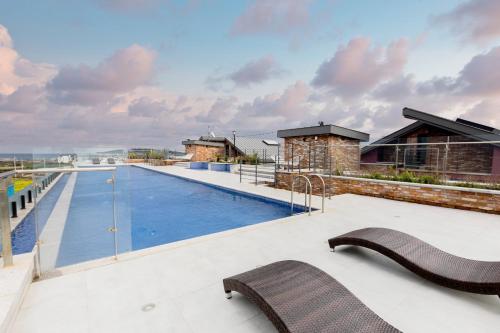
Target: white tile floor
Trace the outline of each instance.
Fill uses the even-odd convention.
[[[66,270],[62,276],[36,282],[31,285],[12,332],[274,332],[274,328],[258,309],[237,293],[230,301],[224,298],[221,279],[277,260],[292,259],[306,261],[322,269],[340,281],[374,311],[394,326],[405,332],[498,332],[500,325],[500,301],[498,297],[469,294],[440,287],[421,279],[380,255],[368,250],[345,247],[331,254],[326,242],[328,238],[360,227],[373,226],[389,227],[410,233],[454,254],[480,260],[500,260],[500,220],[499,216],[351,195],[340,195],[327,202],[327,213],[315,212],[313,216],[301,215],[159,247],[124,256],[118,262],[94,267],[84,266]],[[211,172],[202,172],[170,167],[169,172],[230,187],[288,200],[289,192],[265,187],[239,183],[236,176]],[[151,302],[156,306],[146,313],[140,309]]]

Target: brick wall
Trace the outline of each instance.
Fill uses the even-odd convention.
[[[496,214],[500,214],[500,191],[495,191],[475,189],[461,189],[457,187],[406,183],[337,176],[333,176],[332,178],[324,177],[327,188],[326,193],[334,195],[349,193],[357,194],[430,205],[476,211]],[[292,176],[298,173],[282,172],[278,172],[276,176],[276,187],[284,189],[290,189]],[[322,191],[322,186],[320,180],[316,177],[310,177],[313,188],[313,194],[320,195]],[[304,180],[301,179],[296,181],[296,191],[300,192],[304,192]]]
[[[285,138],[285,160],[292,160],[292,155],[295,162],[300,156],[300,168],[310,168],[329,169],[331,164],[332,170],[347,171],[355,171],[359,170],[360,154],[359,141],[338,136],[332,135],[320,135],[316,136],[302,136]]]
[[[195,162],[204,161],[216,161],[217,155],[224,156],[224,147],[218,147],[198,145],[185,145],[186,154],[193,154],[191,161]]]
[[[494,150],[492,162],[492,174],[499,176],[500,176],[500,147],[495,147]]]
[[[416,146],[400,146],[397,158],[400,166],[403,166],[403,160],[408,168],[422,168],[443,170],[443,168],[446,164],[446,170],[457,174],[480,173],[487,174],[492,173],[492,167],[494,160],[494,146],[486,144],[479,144],[449,145],[449,149],[446,154],[446,145],[418,145],[418,137],[425,137],[428,143],[443,143],[448,141],[453,142],[468,142],[473,141],[470,137],[460,136],[448,131],[443,130],[429,125],[424,125],[390,142],[390,144],[403,143],[412,143]],[[396,147],[389,146],[387,147],[379,147],[367,153],[362,156],[362,161],[367,163],[382,162],[396,163]]]

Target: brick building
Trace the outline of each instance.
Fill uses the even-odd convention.
[[[192,154],[191,161],[195,162],[202,161],[215,161],[220,157],[224,156],[225,152],[225,138],[211,138],[214,140],[208,140],[201,136],[199,140],[186,140],[181,142],[185,147],[186,154]]]
[[[417,171],[420,170],[445,171],[460,180],[466,175],[472,176],[477,175],[500,175],[500,144],[455,144],[464,142],[500,141],[500,131],[494,128],[459,118],[454,121],[405,107],[402,113],[405,118],[415,120],[415,122],[401,129],[382,138],[363,148],[361,160],[364,166],[380,164],[397,165],[398,167]],[[452,144],[444,145],[447,141]],[[389,146],[377,146],[386,144]],[[400,146],[393,146],[400,143]]]
[[[369,134],[333,125],[324,125],[322,123],[318,126],[279,130],[277,136],[284,139],[284,155],[286,163],[290,164],[294,167],[299,167],[303,169],[331,169],[343,172],[356,171],[359,169],[360,156],[360,142],[365,142],[369,140]]]
[[[185,146],[186,154],[193,154],[191,161],[215,161],[218,159],[230,160],[239,156],[256,156],[261,161],[274,161],[275,157],[279,154],[279,143],[274,140],[254,137],[239,137],[233,138],[210,136],[202,136],[197,140],[186,140],[181,143]]]

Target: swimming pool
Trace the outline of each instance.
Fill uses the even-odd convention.
[[[35,223],[35,211],[31,210],[23,220],[12,232],[12,245],[14,254],[20,254],[32,251],[36,240]],[[38,215],[39,227],[43,229],[60,195],[64,188],[68,179],[68,175],[66,174],[61,176],[57,183],[43,196],[38,205],[37,213]]]
[[[229,190],[152,171],[137,167],[118,167],[116,173],[115,208],[118,229],[117,236],[119,253],[137,250],[272,220],[290,215],[290,206],[286,203]],[[108,231],[113,222],[113,202],[112,187],[105,182],[110,176],[110,172],[85,172],[77,175],[72,197],[57,253],[56,267],[114,255],[113,233]],[[296,212],[302,211],[302,207],[296,207]]]

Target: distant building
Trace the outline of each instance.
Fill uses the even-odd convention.
[[[330,168],[341,171],[354,171],[359,169],[360,155],[360,150],[359,146],[360,142],[365,142],[369,141],[369,134],[330,124],[326,125],[321,123],[319,126],[306,127],[280,130],[277,132],[277,136],[284,139],[284,153],[285,161],[291,161],[298,164],[302,168],[308,168],[312,165],[316,168],[321,168],[325,169]]]
[[[402,113],[404,117],[417,121],[368,145],[362,149],[362,162],[367,164],[378,163],[398,164],[398,166],[417,170],[422,169],[445,170],[450,173],[480,175],[500,174],[500,144],[450,144],[447,153],[444,145],[432,145],[432,143],[461,142],[500,141],[500,131],[489,126],[458,118],[454,121],[405,107]],[[414,144],[412,145],[400,146],[397,156],[395,146],[376,146],[385,144]]]
[[[253,137],[236,137],[236,140],[226,137],[206,136],[202,136],[198,139],[188,139],[181,142],[185,147],[186,154],[193,154],[192,161],[205,161],[228,160],[235,157],[255,155],[262,161],[274,160],[279,152],[279,144],[276,140]]]

